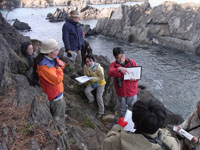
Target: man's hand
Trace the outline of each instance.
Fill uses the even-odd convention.
[[[70,54],[71,54],[71,50],[67,50],[67,53]]]
[[[66,64],[62,61],[61,60],[57,61],[56,68],[62,67]]]
[[[129,73],[127,69],[124,67],[118,67],[118,71],[122,72],[124,74],[128,74]]]
[[[194,143],[198,143],[198,137],[196,137],[194,136],[191,141]]]
[[[131,81],[138,81],[134,78],[130,78]]]

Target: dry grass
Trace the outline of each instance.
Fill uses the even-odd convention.
[[[16,88],[14,87],[10,87],[5,93],[5,94],[0,96],[0,128],[1,128],[0,132],[1,134],[2,133],[2,129],[3,123],[5,123],[9,129],[8,139],[7,146],[9,150],[23,150],[30,149],[29,147],[30,139],[33,138],[40,143],[40,147],[42,147],[53,142],[54,141],[47,141],[46,134],[49,131],[42,129],[41,129],[33,125],[29,125],[27,122],[28,117],[30,110],[30,105],[25,106],[27,107],[20,108],[16,106],[12,103],[12,101],[16,94]],[[13,137],[11,130],[14,126],[14,124],[15,124],[17,128],[17,132],[16,137]],[[9,140],[11,136],[15,140],[13,141],[9,141]],[[0,140],[3,136],[0,134]]]

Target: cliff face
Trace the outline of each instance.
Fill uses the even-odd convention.
[[[15,8],[20,7],[40,7],[57,6],[61,6],[71,5],[79,4],[75,6],[78,7],[80,5],[86,6],[84,5],[89,4],[107,4],[122,3],[132,1],[148,1],[146,0],[2,0],[2,2],[0,2],[0,8],[3,9],[10,8],[11,6]]]
[[[194,52],[199,53],[200,49],[200,38],[199,23],[198,21],[200,17],[200,5],[190,3],[190,4],[179,4],[171,2],[167,2],[152,9],[148,3],[146,3],[140,6],[138,5],[132,7],[130,6],[123,6],[115,11],[110,19],[103,19],[99,20],[96,26],[96,30],[100,33],[104,35],[113,37],[120,40],[128,42],[135,42],[151,44],[154,43],[163,45],[168,47],[186,51],[190,51]]]

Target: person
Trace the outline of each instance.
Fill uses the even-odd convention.
[[[123,128],[128,123],[124,123],[123,120],[118,121],[119,124],[114,125],[114,126],[103,141],[101,146],[101,150],[122,150],[120,149],[127,150],[179,150],[181,149],[180,142],[174,137],[173,137],[167,129],[160,129],[164,127],[166,115],[166,109],[158,103],[157,104],[157,100],[149,99],[151,100],[144,100],[138,101],[133,105],[132,112],[132,121],[134,122],[136,131],[134,133],[125,131]]]
[[[82,29],[80,23],[78,22],[79,20],[79,15],[78,11],[74,10],[70,12],[70,18],[66,20],[66,21],[62,28],[62,37],[65,48],[68,56],[71,56],[72,51],[77,53],[77,56],[75,62],[79,68],[80,67],[81,67],[82,58],[81,57],[81,48],[83,44],[83,40]]]
[[[34,57],[38,57],[37,56],[40,52],[41,41],[40,41],[36,39],[32,39],[31,42],[32,42],[33,50]]]
[[[32,66],[34,57],[33,54],[33,47],[31,42],[24,42],[23,44],[22,42],[21,48],[21,52],[20,61],[18,63],[18,70],[20,74],[22,74],[26,76],[28,71]]]
[[[59,117],[64,120],[65,116],[65,112],[66,104],[63,95],[64,88],[63,83],[63,70],[65,66],[64,62],[58,59],[57,54],[58,56],[58,44],[56,40],[52,39],[48,39],[48,40],[43,41],[41,46],[40,53],[35,59],[34,62],[34,73],[36,77],[37,75],[40,82],[40,85],[44,93],[46,93],[50,102],[50,110],[52,114],[53,117]]]
[[[94,97],[92,93],[91,92],[96,89],[97,89],[96,96],[97,101],[99,109],[97,115],[98,118],[102,117],[102,116],[104,113],[104,105],[102,97],[103,96],[104,88],[106,83],[104,75],[104,71],[100,64],[95,62],[95,60],[93,56],[91,55],[87,55],[86,57],[85,55],[84,75],[91,77],[93,78],[89,81],[89,82],[84,92],[87,97],[89,101],[89,103],[92,103],[94,101]]]
[[[114,77],[114,86],[120,102],[120,117],[124,117],[125,114],[127,109],[131,110],[131,109],[133,105],[137,100],[138,87],[137,84],[138,80],[133,79],[129,80],[123,80],[124,76],[124,74],[128,73],[127,69],[126,68],[134,67],[137,66],[136,62],[132,59],[130,59],[126,58],[123,50],[119,47],[115,47],[113,50],[113,54],[116,60],[110,64],[108,74],[110,77]]]
[[[187,131],[194,136],[192,140],[190,141],[186,139],[184,140],[184,144],[186,144],[186,145],[189,149],[190,150],[200,150],[200,138],[199,140],[200,136],[200,100],[199,100],[196,105],[196,110],[190,114],[187,118],[182,124],[178,126],[180,131],[181,128]]]

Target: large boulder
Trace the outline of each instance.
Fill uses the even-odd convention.
[[[62,10],[58,8],[57,8],[55,12],[52,14],[53,13],[48,13],[46,19],[47,19],[51,22],[56,22],[65,21],[67,19],[68,15],[68,13],[64,10],[66,9],[62,9]]]
[[[23,30],[27,31],[30,31],[31,29],[31,28],[27,23],[21,22],[17,19],[16,18],[14,24],[13,22],[13,27],[17,29],[18,30],[25,31]]]
[[[0,9],[7,9],[11,10],[11,9],[20,7],[20,4],[21,0],[1,0],[0,3]]]
[[[180,50],[186,51],[190,51],[199,54],[200,50],[200,38],[199,23],[198,21],[200,17],[199,13],[200,9],[200,5],[191,3],[182,4],[178,4],[173,2],[166,2],[152,9],[148,3],[144,3],[143,5],[127,6],[122,6],[115,11],[112,15],[110,19],[102,19],[97,22],[96,29],[97,32],[107,36],[113,37],[119,40],[124,41],[131,43],[134,42],[150,44],[159,44],[168,47]]]

